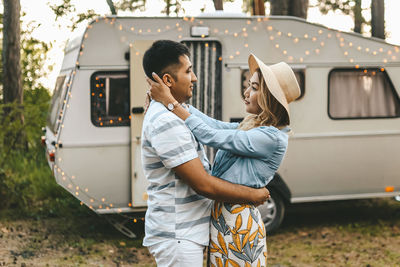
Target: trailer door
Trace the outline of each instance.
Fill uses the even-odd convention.
[[[142,61],[144,52],[152,45],[153,41],[143,40],[145,41],[135,41],[130,50],[130,96],[131,118],[131,203],[133,207],[141,207],[147,206],[147,198],[146,189],[148,185],[148,182],[143,173],[141,161],[141,137],[142,125],[144,117],[143,106],[145,101],[146,93],[148,87],[145,78],[145,74],[142,67]]]
[[[221,45],[218,41],[212,40],[191,40],[182,42],[190,49],[191,59],[193,66],[193,70],[196,75],[198,80],[194,85],[193,96],[189,101],[189,103],[204,113],[213,118],[220,120],[222,119],[222,50]],[[205,147],[210,162],[213,162],[214,154],[214,149]]]

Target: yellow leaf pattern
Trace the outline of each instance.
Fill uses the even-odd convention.
[[[219,267],[231,266],[235,267],[239,266],[262,267],[266,267],[267,257],[267,252],[265,228],[259,212],[254,206],[246,204],[235,205],[218,202],[214,202],[213,208],[211,214],[211,220],[215,220],[210,225],[210,245],[209,249],[210,255],[210,266]]]
[[[258,231],[254,231],[256,232],[252,233],[249,239],[249,241],[253,241],[259,232]]]
[[[232,237],[237,249],[240,251],[242,250],[242,248],[240,240],[239,234],[234,234]]]
[[[249,239],[249,233],[250,232],[246,233],[243,239],[243,242],[242,247],[244,247],[247,243]]]
[[[247,228],[249,231],[252,227],[252,222],[253,220],[251,214],[249,214],[248,219]]]
[[[221,233],[219,231],[218,234],[218,241],[220,245],[220,247],[226,256],[228,255],[228,254],[226,246],[225,241]]]
[[[221,258],[217,257],[216,259],[217,267],[223,267],[222,261]]]
[[[231,259],[228,259],[227,263],[228,262],[234,267],[240,267],[240,265],[235,261]]]
[[[244,210],[245,208],[245,206],[243,206],[233,209],[231,213],[234,214],[238,213]]]
[[[234,246],[231,244],[228,245],[228,246],[230,250],[237,251],[235,252],[240,252],[240,250],[239,250]]]
[[[235,228],[236,230],[240,229],[240,228],[242,224],[242,217],[240,213],[236,218]]]

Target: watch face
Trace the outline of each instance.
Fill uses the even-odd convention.
[[[172,111],[174,109],[174,105],[171,103],[170,102],[167,106],[168,110]]]

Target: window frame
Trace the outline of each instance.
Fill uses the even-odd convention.
[[[60,112],[64,110],[64,105],[63,101],[67,100],[66,99],[68,88],[67,90],[67,85],[70,81],[71,75],[70,73],[68,74],[59,75],[56,79],[55,89],[53,90],[53,94],[51,100],[48,115],[46,119],[46,122],[49,127],[54,134],[57,134],[60,123],[61,115],[60,117]],[[55,116],[55,122],[51,121],[51,117],[53,109],[57,104],[57,108]],[[62,81],[60,84],[59,90],[55,91],[57,87],[57,82],[61,77]],[[54,93],[59,93],[59,97],[57,98],[53,98],[55,97]]]
[[[361,72],[365,70],[370,71],[375,71],[383,73],[384,76],[391,88],[391,90],[395,99],[400,106],[400,99],[394,86],[385,68],[383,72],[381,69],[383,67],[373,67],[369,66],[371,67],[364,67],[366,68],[361,67],[357,68],[335,68],[331,69],[328,75],[327,84],[328,82],[327,99],[328,103],[327,104],[327,111],[328,117],[332,120],[336,120],[340,121],[345,120],[355,120],[378,119],[395,119],[400,117],[400,113],[399,115],[392,116],[370,117],[356,117],[340,118],[332,117],[330,113],[330,83],[331,75],[335,72]]]
[[[90,102],[90,118],[91,122],[94,126],[99,128],[118,127],[130,127],[131,122],[130,121],[131,116],[130,107],[130,95],[131,91],[130,84],[130,71],[126,69],[122,70],[101,70],[93,72],[90,77],[90,88],[89,92]],[[95,78],[100,75],[109,76],[116,75],[120,75],[122,74],[126,74],[127,76],[129,87],[128,86],[129,98],[128,100],[129,104],[129,113],[128,118],[124,119],[127,121],[122,120],[122,122],[118,122],[118,117],[120,116],[112,116],[114,122],[111,124],[101,125],[100,123],[102,122],[97,123],[95,116],[93,116],[93,105],[94,101],[93,100],[94,96],[92,96],[93,90],[95,86]]]
[[[300,74],[301,78],[301,83],[299,83],[300,90],[301,92],[300,96],[293,101],[294,102],[298,101],[302,99],[306,93],[306,86],[305,88],[306,80],[306,68],[292,68],[292,69],[295,74],[298,73]]]

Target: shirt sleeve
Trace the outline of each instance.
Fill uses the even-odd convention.
[[[248,157],[267,158],[273,153],[278,146],[279,138],[278,140],[277,133],[278,129],[271,127],[259,127],[246,131],[234,129],[214,129],[193,114],[185,120],[185,123],[196,137],[200,143],[219,149],[225,150],[235,154]]]
[[[192,134],[183,121],[171,113],[166,113],[166,114],[153,123],[150,135],[151,146],[154,148],[162,163],[167,168],[173,168],[198,157],[195,140]]]
[[[189,105],[189,111],[192,115],[193,114],[199,118],[205,123],[209,126],[216,129],[236,129],[239,125],[239,123],[233,123],[225,122],[218,120],[212,118],[208,116],[192,106],[193,105]]]

